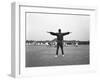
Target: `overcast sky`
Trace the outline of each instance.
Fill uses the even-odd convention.
[[[52,14],[48,14],[32,13],[27,13],[26,19],[27,17],[26,24],[26,39],[29,40],[51,40],[57,37],[51,35],[48,33],[46,33],[47,31],[58,32],[59,27],[62,31],[63,32],[73,32],[70,34],[65,36],[64,39],[67,40],[89,40],[89,28],[90,20],[90,16],[74,15],[62,15]]]

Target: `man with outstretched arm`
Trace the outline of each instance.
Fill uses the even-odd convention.
[[[63,58],[64,57],[63,44],[63,36],[70,34],[72,32],[69,32],[61,33],[61,29],[58,29],[58,33],[51,32],[47,32],[50,33],[52,35],[57,36],[57,45],[56,56],[54,57],[58,57],[58,52],[60,46],[62,53]]]

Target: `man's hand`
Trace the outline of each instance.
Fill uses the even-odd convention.
[[[50,32],[46,31],[48,32],[46,33],[52,33]]]
[[[71,33],[73,32],[68,32]]]

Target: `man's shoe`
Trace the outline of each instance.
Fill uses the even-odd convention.
[[[62,55],[63,57],[65,56],[63,55]]]
[[[55,57],[58,57],[58,55],[55,55]]]

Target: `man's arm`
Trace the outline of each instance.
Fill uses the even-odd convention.
[[[49,33],[52,35],[57,35],[57,33],[51,32],[46,32]]]
[[[67,35],[71,33],[72,32],[66,32],[61,34],[66,35]]]

